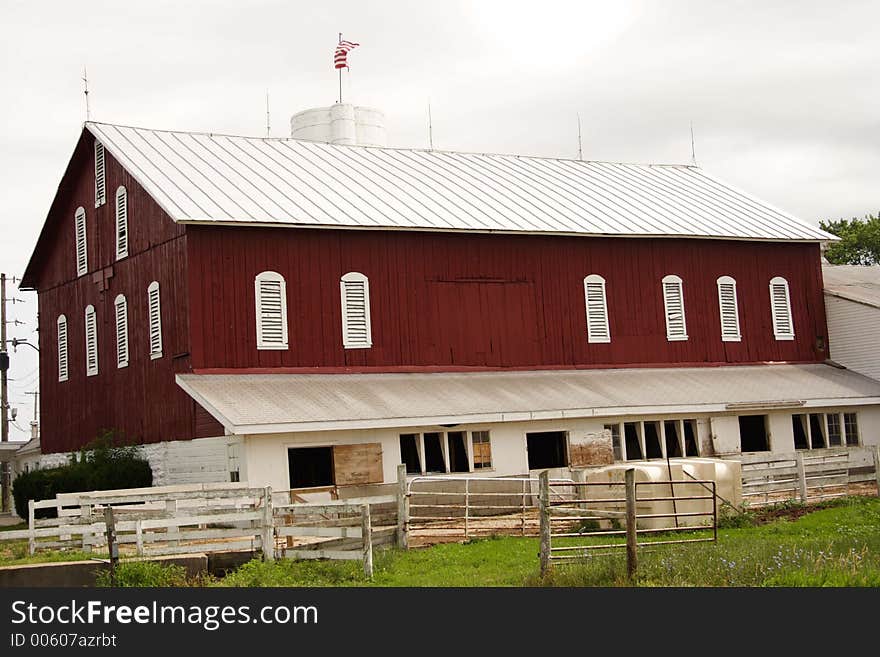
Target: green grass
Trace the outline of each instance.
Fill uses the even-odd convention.
[[[213,585],[226,586],[525,586],[776,586],[880,586],[880,498],[853,498],[821,506],[826,507],[793,521],[782,519],[752,526],[761,521],[762,514],[753,514],[745,525],[719,530],[719,543],[666,546],[640,550],[638,576],[634,583],[627,581],[625,558],[622,551],[614,556],[598,556],[574,565],[555,565],[545,578],[538,575],[538,539],[505,537],[474,541],[464,544],[446,544],[423,549],[377,553],[372,583],[364,576],[359,562],[250,562]],[[593,539],[604,542],[618,538]]]

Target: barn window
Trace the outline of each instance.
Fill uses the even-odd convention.
[[[127,194],[125,187],[121,186],[117,189],[116,196],[116,259],[118,260],[127,257],[129,253],[128,246],[128,217]]]
[[[401,462],[406,465],[406,472],[409,474],[421,474],[422,470],[420,444],[420,438],[419,434],[401,434],[399,438]]]
[[[844,413],[844,426],[847,446],[859,446],[859,437],[858,418],[857,413]]]
[[[129,361],[128,319],[127,314],[127,305],[126,298],[121,294],[116,297],[115,302],[116,337],[117,341],[117,364],[118,368],[128,367]]]
[[[334,486],[333,451],[332,447],[311,447],[307,448],[288,448],[289,482],[290,488],[293,489]]]
[[[58,364],[58,381],[63,382],[68,380],[68,342],[67,319],[63,314],[58,317],[57,322]]]
[[[157,359],[163,356],[163,350],[161,320],[160,287],[158,282],[154,281],[148,287],[148,312],[150,355],[151,359]]]
[[[741,452],[770,451],[769,438],[767,432],[767,415],[738,416],[741,448]]]
[[[605,424],[603,429],[610,432],[612,443],[613,454],[615,460],[623,460],[623,456],[621,443],[620,424],[618,423],[611,424]]]
[[[343,344],[345,348],[368,348],[372,346],[370,317],[369,286],[367,277],[357,272],[351,272],[344,275],[340,281],[342,316]]]
[[[830,413],[826,415],[827,429],[827,434],[829,446],[840,446],[842,443],[842,432],[840,420],[840,414],[836,413]]]
[[[287,307],[286,298],[286,282],[280,274],[272,271],[266,271],[256,275],[255,282],[257,348],[262,350],[281,349],[288,349]]]
[[[563,467],[567,467],[567,433],[559,430],[554,432],[539,432],[526,434],[528,466],[529,470]]]
[[[475,431],[471,433],[473,452],[473,465],[474,469],[487,469],[492,467],[492,461],[490,437],[489,431]]]
[[[721,276],[717,281],[722,341],[741,342],[740,324],[738,313],[738,305],[736,291],[736,282],[731,276]]]
[[[445,444],[442,433],[438,432],[432,432],[423,434],[423,449],[425,465],[425,469],[427,473],[445,473],[448,471],[446,463],[446,455],[448,451],[444,450]]]
[[[682,279],[675,275],[667,275],[662,280],[667,336],[668,341],[688,340],[686,327],[685,312],[683,294]]]
[[[86,372],[87,376],[93,376],[98,374],[98,355],[96,314],[93,305],[88,305],[85,310],[85,335],[86,357]]]
[[[106,202],[105,154],[103,144],[96,140],[94,144],[95,158],[95,208],[99,207]]]
[[[86,225],[86,216],[84,208],[80,207],[75,211],[75,232],[76,250],[75,254],[76,258],[77,275],[82,276],[88,272],[87,248]]]
[[[643,423],[642,435],[644,439],[645,453],[645,458],[650,459],[663,458],[663,449],[661,444],[660,427],[660,423],[655,421],[648,421]]]
[[[607,343],[611,342],[608,318],[605,279],[599,275],[593,274],[584,278],[584,286],[588,342],[593,343]]]
[[[642,460],[643,454],[641,432],[642,426],[640,422],[628,422],[624,424],[624,460]]]
[[[665,438],[664,443],[665,451],[665,455],[670,458],[682,457],[681,442],[679,432],[679,425],[678,421],[672,420],[666,420],[664,423],[664,434]]]
[[[770,282],[769,286],[771,305],[771,309],[774,333],[776,340],[794,340],[794,331],[791,311],[789,286],[787,280],[781,277],[775,277]]]

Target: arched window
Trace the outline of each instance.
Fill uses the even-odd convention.
[[[85,336],[86,358],[86,372],[87,376],[93,376],[98,374],[98,351],[96,314],[93,305],[88,305],[85,310]]]
[[[148,315],[149,331],[150,359],[156,359],[161,358],[163,354],[163,349],[161,319],[160,288],[158,281],[153,281],[148,287]]]
[[[66,316],[62,314],[57,319],[57,337],[58,359],[58,381],[63,382],[68,380],[68,339],[67,320]]]
[[[584,277],[584,288],[588,339],[589,343],[611,343],[608,317],[606,293],[606,283],[604,278],[595,274]]]
[[[87,248],[86,225],[86,214],[84,208],[78,207],[75,213],[75,251],[77,274],[79,276],[85,275],[88,271]]]
[[[729,276],[721,276],[717,280],[721,330],[721,337],[722,341],[741,341],[741,336],[736,289],[736,280]]]
[[[103,144],[96,140],[94,144],[95,182],[95,208],[99,207],[106,202],[105,156]]]
[[[255,283],[257,349],[272,350],[288,349],[287,305],[286,296],[286,282],[282,275],[272,271],[264,271],[256,276]]]
[[[118,260],[127,257],[129,253],[128,246],[128,231],[127,192],[125,186],[120,186],[116,192],[116,259]]]
[[[126,298],[121,294],[116,297],[114,304],[115,308],[116,331],[117,347],[117,364],[118,368],[128,367],[129,361],[129,350],[128,327],[127,304]]]
[[[369,285],[367,277],[359,272],[348,272],[340,280],[341,297],[343,344],[345,348],[367,348],[372,347],[370,314]]]
[[[680,341],[688,339],[686,324],[682,280],[678,275],[667,275],[662,280],[667,336],[668,341]]]
[[[769,287],[774,334],[777,340],[794,340],[794,330],[791,310],[789,285],[786,279],[781,277],[774,277],[770,282]]]

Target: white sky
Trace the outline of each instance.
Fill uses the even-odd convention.
[[[286,136],[291,113],[334,102],[338,88],[331,57],[338,32],[362,45],[351,53],[351,101],[386,111],[390,146],[427,147],[426,104],[431,99],[435,148],[570,157],[577,155],[577,118],[580,113],[585,159],[687,163],[691,155],[689,124],[693,120],[698,163],[708,171],[814,224],[821,219],[858,216],[878,211],[880,179],[880,3],[872,0],[846,2],[701,0],[632,1],[486,0],[429,2],[336,0],[322,3],[287,0],[220,1],[116,0],[0,0],[0,199],[0,270],[21,276],[85,117],[81,78],[87,66],[93,119],[145,127],[265,135],[265,92],[270,91],[272,136]],[[19,427],[28,428],[34,400],[23,393],[37,388],[36,353],[25,346],[11,356],[11,404],[19,408]],[[10,307],[12,317],[28,324],[9,327],[9,335],[36,341],[34,294],[16,293],[28,302]],[[13,427],[12,439],[27,437]]]

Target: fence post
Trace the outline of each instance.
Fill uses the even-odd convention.
[[[539,504],[540,526],[540,571],[542,576],[548,572],[550,564],[551,544],[550,502],[549,483],[549,472],[546,470],[539,474]]]
[[[805,467],[803,453],[799,452],[795,454],[796,458],[797,479],[800,502],[806,503],[807,499],[807,491]]]
[[[398,524],[397,531],[397,546],[401,549],[407,549],[408,545],[407,529],[408,527],[408,510],[409,508],[407,494],[406,464],[399,464],[397,471],[398,488],[397,497],[397,520]]]
[[[528,483],[529,483],[528,479],[523,479],[522,484],[522,494],[521,517],[521,535],[524,536],[526,535],[526,488]]]
[[[179,545],[180,527],[179,525],[169,525],[166,530],[167,537],[169,542],[174,545]],[[165,507],[166,514],[167,514],[172,518],[176,516],[178,508],[177,500],[166,500]]]
[[[465,516],[464,520],[465,536],[466,540],[469,536],[469,479],[465,479]]]
[[[364,572],[367,578],[372,579],[373,575],[373,561],[372,538],[372,533],[370,504],[362,504],[362,512],[361,523],[363,547],[363,558]]]
[[[82,521],[91,521],[92,511],[92,505],[86,504],[81,506],[80,516]],[[82,541],[82,548],[84,552],[92,552],[91,543],[87,541],[87,536],[91,536],[91,533],[87,534],[84,529],[81,537]]]
[[[28,501],[28,518],[29,532],[28,545],[29,555],[34,555],[36,547],[35,542],[35,511],[34,506],[35,502],[32,499]]]
[[[880,497],[880,444],[873,446],[873,459],[874,463],[875,477],[877,485],[878,493],[878,497]]]
[[[143,528],[142,527],[142,520],[137,520],[135,524],[136,538],[136,548],[138,557],[144,555]]]
[[[106,505],[104,512],[104,518],[106,526],[106,537],[108,550],[110,570],[110,575],[111,585],[115,587],[117,583],[116,578],[116,569],[119,557],[118,544],[116,539],[115,523],[112,506]]]
[[[627,575],[629,579],[633,579],[636,573],[637,567],[637,533],[636,500],[635,469],[631,468],[625,471],[626,516],[626,542],[627,564]]]
[[[274,517],[272,499],[272,489],[270,485],[264,488],[263,494],[264,500],[261,539],[263,556],[263,560],[271,562],[275,560],[274,521]]]

